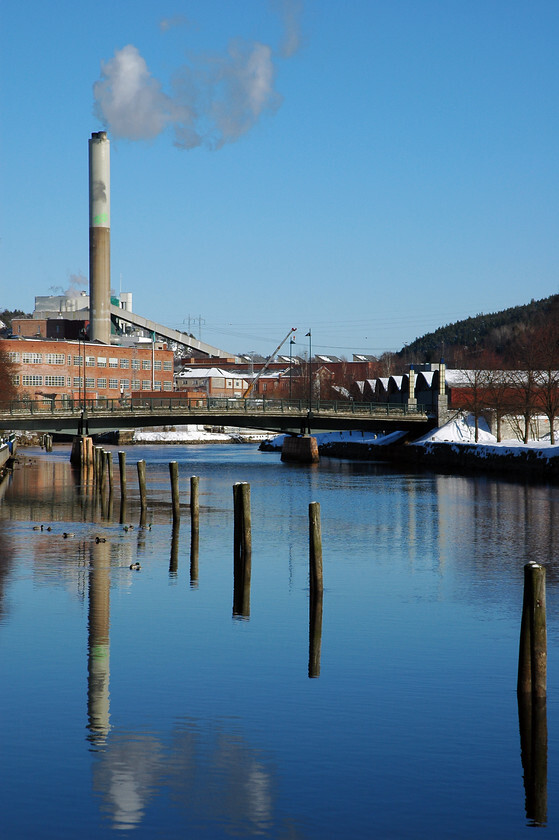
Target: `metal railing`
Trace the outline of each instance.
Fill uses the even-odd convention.
[[[163,395],[159,397],[135,397],[120,399],[99,398],[82,400],[67,398],[48,400],[15,400],[0,408],[0,417],[17,416],[21,418],[39,415],[79,416],[85,411],[90,415],[117,415],[154,413],[201,414],[275,414],[284,414],[296,416],[318,415],[361,415],[369,417],[419,416],[424,418],[428,413],[425,406],[405,403],[364,403],[352,401],[312,401],[301,399],[280,399],[208,397],[192,398]]]

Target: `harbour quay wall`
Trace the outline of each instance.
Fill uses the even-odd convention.
[[[406,447],[411,450],[424,450],[418,453],[418,462],[427,467],[432,467],[440,470],[465,473],[470,472],[482,472],[555,482],[559,480],[559,449],[521,447],[496,447],[464,443],[432,443],[421,447],[415,446]]]
[[[327,444],[320,448],[321,455],[326,456],[373,461],[383,461],[399,465],[460,474],[483,473],[542,481],[559,482],[559,447],[545,448],[514,446],[495,447],[472,443],[444,442],[432,442],[420,446],[409,443],[381,446],[373,444],[345,443]]]

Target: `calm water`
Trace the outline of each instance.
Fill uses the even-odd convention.
[[[254,446],[128,448],[128,504],[124,525],[119,522],[118,466],[112,510],[96,501],[92,489],[70,469],[68,448],[58,446],[52,454],[26,449],[12,479],[0,487],[0,734],[2,749],[2,837],[58,838],[231,838],[517,838],[528,833],[535,812],[548,836],[558,837],[558,609],[559,489],[484,479],[402,473],[376,465],[327,460],[312,468],[282,464],[277,455],[259,453]],[[516,671],[524,563],[531,558],[546,564],[549,660],[546,738],[539,745],[538,795],[527,811],[516,693]],[[250,616],[233,616],[233,483],[251,483],[253,540]],[[314,656],[320,651],[319,675],[309,678],[308,502],[321,502],[325,587],[321,637],[314,635]],[[172,535],[168,461],[178,460],[183,501],[188,502],[189,476],[200,475],[200,539],[198,557],[191,557],[189,511],[184,507],[179,534]],[[135,460],[146,459],[151,529],[140,526]]]

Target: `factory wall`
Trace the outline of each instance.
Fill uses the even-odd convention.
[[[132,391],[151,391],[168,392],[173,390],[173,352],[165,349],[154,349],[155,366],[152,372],[152,344],[126,347],[79,341],[57,341],[22,339],[3,339],[0,344],[15,367],[14,382],[19,398],[42,399],[83,398],[85,362],[85,396],[89,399],[100,397],[117,398],[130,395]]]

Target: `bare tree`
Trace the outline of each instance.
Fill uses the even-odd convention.
[[[16,367],[9,359],[7,352],[0,346],[0,404],[5,405],[17,398],[17,391],[13,379],[16,371]]]
[[[490,379],[492,372],[485,369],[474,368],[470,369],[463,369],[458,371],[459,379],[454,386],[459,388],[459,396],[456,407],[459,407],[473,415],[474,419],[475,435],[475,442],[479,441],[479,420],[488,407],[488,398]]]
[[[537,350],[537,358],[539,363],[538,382],[539,388],[538,405],[549,421],[550,435],[550,443],[555,444],[555,434],[554,423],[559,413],[559,324],[556,319],[552,324],[536,325],[532,331],[532,344]]]
[[[536,343],[533,330],[524,330],[517,340],[516,349],[516,369],[510,372],[510,376],[513,404],[515,410],[523,419],[523,432],[522,439],[524,443],[528,443],[530,430],[530,422],[537,410],[540,397],[539,374],[539,348]]]
[[[500,442],[502,438],[502,421],[505,416],[510,414],[513,407],[513,386],[511,380],[511,372],[507,370],[497,369],[489,371],[489,378],[487,391],[488,407],[493,412],[495,419],[497,441]]]

